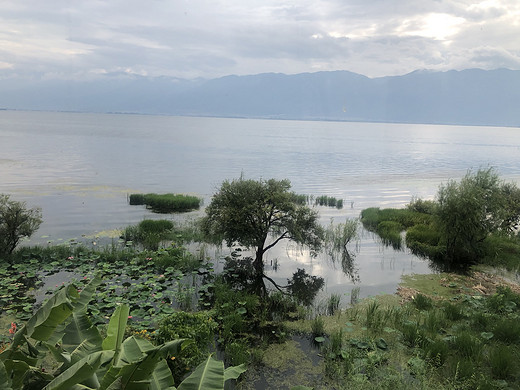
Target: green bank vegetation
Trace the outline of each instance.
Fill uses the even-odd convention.
[[[364,226],[380,235],[383,242],[398,249],[407,245],[416,253],[464,274],[452,273],[407,277],[396,296],[383,295],[358,302],[359,289],[352,288],[349,309],[341,308],[341,295],[331,294],[324,302],[313,302],[325,281],[300,269],[283,285],[273,282],[264,272],[264,253],[283,240],[290,240],[317,251],[322,250],[341,262],[342,272],[353,274],[354,265],[347,246],[357,238],[357,220],[321,227],[316,210],[293,194],[288,180],[226,180],[212,199],[203,220],[180,226],[168,220],[147,220],[123,230],[120,241],[104,248],[91,248],[71,242],[59,246],[10,248],[4,240],[0,265],[0,382],[6,389],[79,388],[87,389],[224,388],[224,380],[240,378],[235,388],[328,389],[491,389],[519,387],[520,325],[520,291],[517,285],[472,270],[471,264],[486,263],[518,270],[516,225],[520,208],[516,186],[502,182],[492,169],[469,172],[463,180],[441,185],[436,201],[414,200],[404,209],[367,209],[361,214]],[[225,241],[233,249],[219,274],[214,272],[216,260],[207,256],[206,244]],[[42,221],[38,210],[28,213],[24,203],[14,209],[33,218],[31,229],[18,230],[18,238],[30,236]],[[253,249],[253,258],[247,255],[246,249]],[[54,276],[59,282],[48,285]]]
[[[520,215],[520,190],[516,185],[502,181],[494,170],[491,168],[468,173],[459,182],[451,181],[440,186],[436,200],[415,199],[404,209],[387,209],[371,208],[361,211],[361,221],[367,229],[377,233],[384,243],[400,249],[404,244],[414,253],[431,260],[440,268],[465,270],[472,265],[481,263],[517,271],[520,267],[520,242],[517,232]]]

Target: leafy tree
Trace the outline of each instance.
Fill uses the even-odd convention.
[[[25,202],[11,201],[9,195],[0,194],[0,257],[8,257],[15,249],[22,238],[29,237],[38,229],[42,222],[41,210],[38,208],[27,209]]]
[[[258,294],[265,295],[266,291],[263,279],[267,278],[272,282],[264,273],[264,264],[263,257],[266,252],[283,240],[291,240],[299,244],[307,246],[314,250],[320,249],[323,239],[323,228],[318,224],[318,212],[297,201],[297,195],[290,191],[291,185],[289,180],[248,180],[242,178],[231,181],[224,181],[219,190],[213,197],[210,204],[206,210],[207,214],[203,222],[203,231],[210,236],[217,236],[226,242],[229,247],[236,243],[256,250],[253,265],[256,276],[256,289]]]
[[[520,191],[514,184],[504,183],[493,169],[479,169],[476,173],[469,171],[459,182],[451,181],[439,187],[437,214],[441,230],[442,242],[445,242],[446,254],[448,261],[462,265],[466,265],[476,262],[482,254],[484,240],[492,233],[511,234],[516,228],[520,218]]]

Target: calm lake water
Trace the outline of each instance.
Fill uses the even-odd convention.
[[[43,209],[44,222],[31,243],[59,242],[126,226],[152,216],[147,210],[127,204],[127,194],[134,192],[170,192],[195,194],[205,198],[206,205],[223,180],[237,178],[242,174],[247,178],[289,178],[295,192],[316,195],[327,195],[344,199],[345,209],[320,208],[323,224],[358,217],[361,210],[368,207],[402,207],[414,197],[433,198],[440,183],[460,178],[469,170],[493,165],[505,180],[520,182],[520,129],[514,128],[475,127],[398,124],[208,118],[9,111],[0,111],[0,192]],[[268,265],[278,262],[278,269],[270,274],[282,283],[299,268],[305,268],[310,274],[323,276],[327,282],[326,293],[345,294],[346,301],[353,287],[360,287],[360,296],[394,291],[402,274],[431,272],[426,262],[409,254],[382,247],[376,237],[361,231],[359,241],[351,247],[358,281],[354,281],[325,255],[312,259],[306,252],[292,246],[281,246],[268,254]],[[200,210],[187,217],[202,215]]]

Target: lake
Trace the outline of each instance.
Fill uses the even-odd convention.
[[[470,169],[492,166],[508,181],[520,182],[520,131],[516,128],[481,127],[433,125],[241,119],[12,111],[0,111],[0,192],[42,208],[44,222],[30,243],[58,243],[73,238],[95,240],[106,231],[134,224],[145,218],[159,218],[141,207],[127,205],[127,195],[134,192],[169,192],[194,194],[203,197],[207,205],[222,180],[241,177],[290,179],[296,193],[333,196],[344,200],[344,209],[319,208],[323,224],[341,222],[348,218],[357,218],[362,209],[369,207],[402,207],[414,197],[433,199],[440,183],[460,178]],[[315,258],[290,244],[280,246],[266,256],[270,276],[284,283],[299,267],[326,279],[326,294],[339,293],[345,302],[354,287],[359,287],[361,297],[387,292],[393,293],[402,274],[432,272],[427,263],[405,251],[400,252],[382,246],[376,237],[363,230],[352,247],[356,280],[342,272],[341,266],[324,255]],[[192,219],[202,215],[202,210],[186,215]]]

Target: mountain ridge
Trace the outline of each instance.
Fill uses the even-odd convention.
[[[444,71],[418,70],[403,75],[372,78],[344,70],[292,74],[272,73],[239,76],[231,75],[218,78],[189,80],[162,76],[156,78],[141,76],[129,77],[107,76],[92,80],[52,80],[18,81],[5,78],[0,80],[0,107],[11,109],[88,112],[119,112],[147,114],[285,119],[417,123],[500,126],[520,126],[520,71],[505,69],[486,70],[474,69]]]

